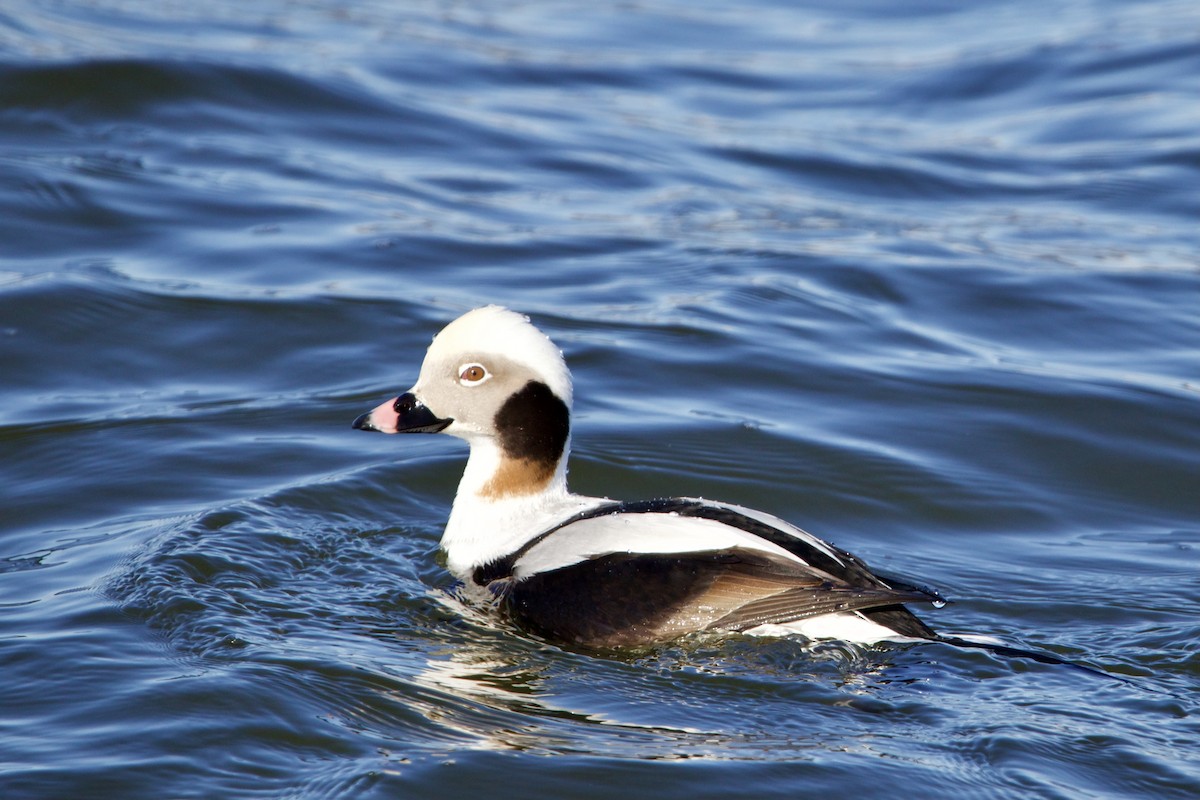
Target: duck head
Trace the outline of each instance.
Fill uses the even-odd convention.
[[[409,390],[356,418],[353,428],[384,433],[446,433],[466,440],[471,446],[471,456],[462,488],[492,499],[542,492],[557,479],[565,483],[565,463],[569,445],[572,383],[560,350],[522,315],[495,305],[472,310],[447,325],[434,339],[425,356],[417,382]]]

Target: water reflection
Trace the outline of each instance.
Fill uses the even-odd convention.
[[[595,753],[637,759],[762,759],[765,747],[780,758],[809,758],[827,746],[827,735],[771,724],[769,717],[779,702],[790,703],[804,696],[830,709],[855,704],[872,707],[872,692],[891,681],[916,682],[923,677],[892,674],[886,655],[842,643],[776,642],[775,648],[754,637],[698,636],[661,648],[606,654],[577,653],[524,638],[453,593],[437,592],[437,601],[463,622],[452,642],[422,651],[423,667],[410,676],[423,691],[406,696],[431,723],[462,735],[474,749],[532,751],[546,753]],[[779,697],[778,680],[785,680],[791,689]]]

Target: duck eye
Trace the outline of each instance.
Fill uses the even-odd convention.
[[[465,386],[477,385],[490,377],[490,373],[481,364],[467,364],[460,367],[459,382]]]

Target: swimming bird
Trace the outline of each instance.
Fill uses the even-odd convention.
[[[521,627],[547,639],[586,648],[609,648],[658,643],[698,631],[727,631],[873,643],[884,640],[937,640],[942,638],[903,605],[916,602],[945,605],[936,591],[871,570],[862,560],[773,515],[737,505],[689,497],[620,501],[571,493],[567,485],[573,387],[561,350],[523,315],[496,305],[469,311],[446,326],[432,341],[412,388],[355,419],[353,428],[386,433],[446,433],[466,440],[470,451],[441,542],[449,569],[470,592],[488,599]]]

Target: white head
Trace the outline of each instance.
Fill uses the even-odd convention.
[[[492,499],[538,493],[556,479],[565,484],[565,465],[569,441],[572,388],[570,375],[559,349],[524,316],[497,306],[487,306],[469,312],[450,323],[435,337],[428,350],[414,387],[355,420],[355,428],[391,433],[418,432],[444,432],[467,440],[473,448],[462,488]]]

